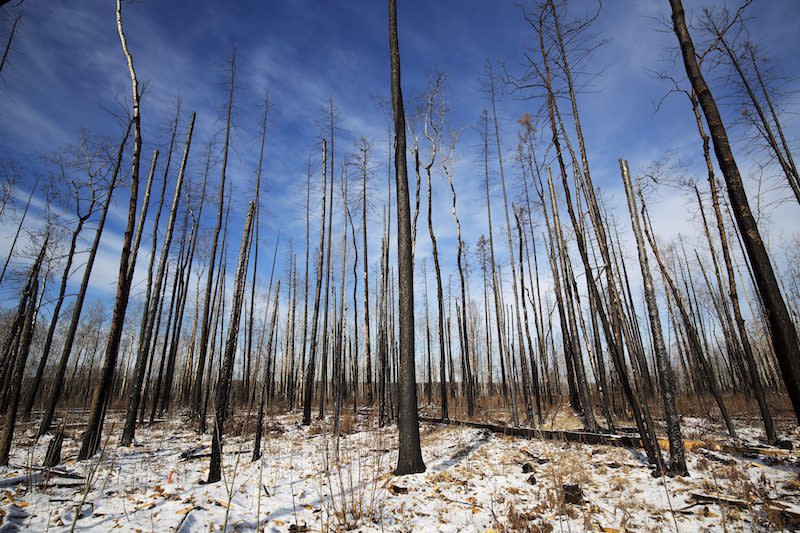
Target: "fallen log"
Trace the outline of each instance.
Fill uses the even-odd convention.
[[[689,497],[697,504],[718,504],[741,508],[746,508],[750,507],[750,502],[718,493],[692,492]]]
[[[72,479],[77,479],[81,480],[85,479],[83,475],[77,473],[55,468],[44,467],[29,465],[9,464],[10,469],[11,468],[22,470],[32,470],[44,473],[52,477],[58,477]]]
[[[33,485],[61,483],[53,480],[61,479],[74,480],[78,480],[77,485],[84,485],[84,477],[78,474],[55,469],[51,469],[33,466],[9,465],[12,468],[21,470],[21,473],[8,478],[0,479],[0,488],[14,487],[21,484],[26,485]]]
[[[437,418],[421,415],[418,420],[429,423],[451,425],[481,429],[497,433],[529,439],[537,439],[579,443],[594,445],[604,445],[629,448],[642,448],[640,436],[633,434],[597,433],[574,430],[548,430],[525,427],[516,427],[479,422]],[[791,451],[773,447],[736,446],[693,440],[684,440],[685,448],[693,451],[698,449],[705,454],[705,450],[739,455],[749,458],[760,455],[770,458],[777,462],[791,462]],[[666,439],[659,439],[659,445],[667,450]]]
[[[41,483],[42,478],[42,474],[38,472],[27,474],[23,474],[3,479],[0,480],[0,488],[13,487],[21,484],[30,485]]]
[[[505,426],[478,422],[447,419],[443,420],[438,418],[420,416],[419,420],[423,422],[469,427],[486,430],[496,433],[532,439],[540,439],[596,445],[603,445],[632,448],[641,448],[641,440],[639,436],[588,432],[582,431],[560,430],[548,430],[520,427]]]
[[[778,513],[783,521],[794,528],[800,525],[800,513],[792,509],[790,505],[784,502],[775,500],[769,501],[761,501],[749,502],[744,500],[719,493],[697,492],[692,492],[689,497],[691,504],[675,511],[685,514],[691,514],[691,509],[699,505],[715,504],[720,506],[731,507],[735,507],[741,509],[746,509],[754,505],[760,505],[763,509],[773,511]]]
[[[211,452],[196,453],[191,450],[187,450],[189,451],[182,452],[179,457],[181,461],[189,461],[203,458],[207,458],[211,457]],[[245,454],[252,453],[252,450],[236,450],[238,451],[228,452],[234,455],[240,455]]]
[[[731,457],[718,452],[701,448],[697,451],[705,457],[711,460],[728,466],[736,464],[736,460]]]

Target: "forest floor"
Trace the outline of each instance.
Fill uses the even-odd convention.
[[[791,529],[800,526],[800,428],[785,419],[780,432],[793,445],[794,451],[776,448],[742,450],[743,445],[756,446],[760,431],[740,424],[742,441],[737,452],[726,447],[730,442],[710,420],[684,418],[690,475],[686,477],[653,477],[641,451],[619,447],[514,438],[484,430],[425,423],[420,426],[426,473],[398,477],[391,475],[396,459],[397,433],[393,426],[379,429],[367,415],[344,415],[338,453],[328,423],[302,427],[296,414],[271,417],[264,438],[262,460],[252,461],[252,428],[233,421],[224,440],[224,479],[206,486],[210,435],[198,435],[187,418],[166,420],[138,429],[135,447],[118,447],[122,415],[110,412],[101,453],[91,461],[76,462],[80,426],[68,428],[60,466],[48,474],[34,467],[42,464],[49,438],[33,442],[33,424],[18,431],[10,466],[0,470],[0,531],[30,528],[34,531],[64,531],[75,525],[78,531],[221,531],[226,522],[228,531],[453,531],[727,531]]]

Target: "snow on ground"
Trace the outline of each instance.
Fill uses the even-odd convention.
[[[776,449],[768,455],[748,456],[716,452],[693,444],[688,456],[691,475],[685,478],[653,477],[640,452],[624,448],[511,438],[481,430],[431,424],[421,426],[426,473],[400,477],[390,475],[396,459],[396,431],[393,427],[378,429],[364,418],[345,417],[343,427],[349,432],[340,439],[338,454],[329,429],[317,424],[308,429],[299,425],[297,416],[287,415],[270,419],[262,460],[251,462],[252,436],[225,435],[223,482],[203,485],[208,469],[209,435],[198,436],[185,418],[167,421],[139,429],[135,448],[117,447],[121,424],[111,416],[102,455],[90,461],[76,462],[78,433],[66,435],[60,470],[89,476],[91,482],[54,476],[48,478],[26,465],[41,465],[49,438],[34,444],[27,433],[17,440],[10,467],[0,470],[0,530],[63,531],[75,524],[77,531],[221,531],[225,522],[229,531],[321,531],[349,529],[367,531],[638,531],[773,530],[791,526],[780,507],[800,511],[800,454]],[[731,504],[697,503],[691,494],[723,495]],[[693,436],[713,434],[700,419],[686,420]],[[236,433],[237,423],[230,424],[229,433]],[[792,429],[792,438],[797,441],[798,429]]]

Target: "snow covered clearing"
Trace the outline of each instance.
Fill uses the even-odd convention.
[[[101,453],[93,461],[75,462],[80,435],[67,432],[61,464],[49,474],[39,469],[50,438],[33,443],[31,426],[17,441],[10,466],[0,471],[0,485],[2,530],[62,531],[74,526],[76,531],[220,531],[226,526],[228,531],[332,531],[350,529],[362,531],[642,531],[771,530],[795,527],[800,506],[800,453],[778,449],[737,453],[724,451],[726,440],[702,419],[685,419],[690,478],[653,477],[641,453],[633,449],[513,438],[480,430],[426,423],[421,426],[426,473],[400,477],[393,476],[397,433],[393,427],[377,429],[368,417],[345,417],[338,452],[329,428],[317,423],[305,429],[294,414],[270,419],[262,460],[252,462],[252,433],[225,436],[223,482],[204,486],[211,435],[197,435],[186,419],[173,419],[140,429],[135,447],[118,447],[120,420],[112,416]],[[800,431],[789,430],[796,451]],[[227,430],[242,434],[241,419]],[[742,430],[742,434],[755,438],[757,430]]]

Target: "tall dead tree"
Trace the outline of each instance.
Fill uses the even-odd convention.
[[[13,255],[14,249],[21,233],[23,227],[35,192],[37,188],[38,180],[31,188],[27,201],[13,238],[10,247],[3,265],[2,271],[0,271],[0,285],[4,279],[7,269]]]
[[[307,163],[306,188],[305,231],[305,250],[304,273],[303,309],[302,336],[301,361],[297,371],[302,374],[306,368],[307,347],[308,335],[309,277],[310,220],[311,176],[312,175],[310,157]],[[289,404],[290,409],[294,407],[294,397]],[[299,381],[300,376],[295,380]]]
[[[135,433],[136,416],[139,409],[139,403],[141,399],[145,368],[153,334],[157,314],[156,309],[160,302],[163,283],[166,277],[165,273],[181,196],[187,162],[190,150],[195,118],[196,114],[192,113],[188,127],[184,150],[173,196],[163,244],[154,283],[153,294],[155,298],[151,301],[146,300],[145,305],[151,306],[145,313],[145,322],[142,329],[134,372],[134,381],[127,412],[121,442],[124,447],[132,444]]]
[[[773,345],[787,392],[791,400],[796,418],[800,423],[800,344],[795,326],[791,319],[769,256],[749,204],[743,181],[728,139],[727,131],[717,106],[716,101],[700,69],[693,41],[688,29],[681,0],[669,0],[672,15],[673,29],[679,43],[685,70],[702,108],[713,144],[716,158],[725,180],[732,209],[751,266],[757,289],[764,307]]]
[[[254,226],[254,237],[252,241],[253,272],[249,304],[249,317],[246,337],[245,362],[242,399],[247,399],[250,393],[251,363],[253,344],[253,331],[255,300],[257,280],[260,232],[260,208],[261,202],[260,197],[265,141],[266,143],[267,123],[269,108],[269,95],[265,92],[261,125],[261,135],[259,157],[256,175],[255,198],[256,208]]]
[[[631,218],[631,223],[636,241],[640,266],[653,346],[667,425],[667,433],[670,450],[670,472],[679,475],[686,475],[688,471],[686,465],[679,416],[676,403],[674,378],[663,335],[661,320],[641,226],[637,207],[628,167],[627,161],[620,159],[620,167]]]
[[[685,91],[691,103],[696,125],[701,141],[707,177],[720,245],[725,266],[727,291],[737,331],[729,331],[729,341],[735,341],[738,337],[743,357],[748,367],[750,383],[761,413],[765,428],[766,437],[769,442],[775,442],[777,438],[772,417],[767,404],[764,390],[758,372],[754,354],[741,308],[736,280],[727,232],[721,210],[717,179],[711,157],[710,138],[706,132],[697,95],[694,91]],[[717,263],[710,236],[707,231],[707,236],[714,261],[715,268]],[[718,274],[721,292],[723,289],[722,276]],[[703,221],[706,228],[703,206],[700,205]],[[728,309],[727,304],[723,304],[723,310],[727,313]]]
[[[460,317],[459,315],[463,367],[464,371],[462,378],[465,389],[467,404],[467,416],[472,417],[474,414],[475,404],[473,376],[471,366],[470,338],[468,332],[467,313],[468,301],[464,270],[464,255],[461,224],[457,211],[457,197],[453,177],[455,161],[455,134],[450,147],[449,153],[443,161],[443,166],[451,190],[452,200],[451,213],[455,222],[457,231],[457,264],[459,275],[461,298]]]
[[[368,250],[367,205],[367,187],[369,154],[370,144],[364,138],[359,148],[359,159],[362,177],[362,228],[363,266],[363,299],[365,358],[365,375],[367,403],[370,407],[373,403],[372,360],[372,350],[370,333],[369,288],[368,269],[369,271]]]
[[[401,85],[400,58],[397,27],[397,0],[389,0],[389,42],[391,66],[391,87],[395,142],[395,165],[398,233],[397,242],[398,263],[400,352],[398,414],[399,443],[398,458],[395,474],[400,475],[423,472],[425,468],[421,453],[417,404],[415,361],[413,271],[411,236],[411,221],[406,160],[406,127]]]
[[[626,400],[631,408],[649,460],[660,469],[663,465],[663,460],[655,438],[646,404],[640,402],[629,378],[625,361],[624,339],[622,335],[620,299],[613,273],[606,232],[599,210],[589,172],[589,164],[582,132],[574,86],[562,33],[558,24],[558,11],[554,3],[547,1],[542,6],[539,16],[535,18],[527,17],[530,24],[535,28],[538,35],[542,66],[532,65],[538,78],[543,82],[550,128],[568,213],[573,226],[591,300],[595,302],[607,346]],[[596,237],[606,278],[606,290],[609,294],[607,312],[594,276],[582,227],[575,212],[568,181],[565,154],[571,158],[577,188],[583,191]],[[556,64],[560,66],[565,79],[580,150],[580,161],[565,130],[558,106],[551,67],[552,45],[545,42],[545,22],[551,17],[556,40]],[[585,24],[577,27],[585,28]]]
[[[203,389],[203,376],[207,359],[211,320],[210,313],[218,244],[223,221],[224,202],[231,129],[236,69],[236,53],[233,49],[230,60],[230,78],[228,82],[228,98],[226,110],[226,123],[220,179],[218,206],[216,223],[211,241],[211,249],[208,262],[208,268],[203,307],[200,319],[200,326],[199,349],[196,373],[192,388],[191,407],[195,415],[200,414]],[[204,417],[199,420],[200,428],[204,429],[205,424]]]
[[[99,446],[106,411],[109,403],[115,392],[115,383],[119,382],[124,385],[129,374],[127,370],[123,372],[121,380],[115,380],[115,372],[119,355],[126,312],[132,284],[138,252],[147,214],[151,189],[159,153],[156,149],[153,155],[135,234],[131,242],[124,241],[124,245],[128,244],[127,268],[124,273],[121,265],[120,275],[124,280],[123,295],[119,289],[117,296],[120,302],[115,301],[115,312],[113,316],[107,346],[106,356],[103,361],[100,378],[93,391],[91,411],[81,449],[80,457],[88,458],[95,454]],[[131,204],[132,210],[135,219],[135,204]]]
[[[535,402],[535,409],[538,423],[540,427],[544,423],[543,419],[541,403],[541,392],[538,367],[534,354],[534,344],[531,335],[531,329],[528,314],[528,307],[524,299],[525,287],[525,273],[523,259],[524,254],[526,250],[523,234],[523,225],[520,220],[524,218],[523,208],[517,209],[512,203],[512,209],[514,213],[516,223],[518,239],[518,250],[520,278],[520,284],[522,295],[522,308],[527,345],[531,376],[531,387]]]
[[[322,331],[323,331],[320,373],[320,388],[318,418],[322,419],[324,415],[327,396],[328,356],[330,348],[330,339],[328,327],[330,306],[329,301],[331,290],[331,254],[332,238],[333,188],[335,167],[334,161],[335,111],[333,105],[333,98],[329,99],[328,115],[330,142],[330,148],[328,153],[330,181],[328,201],[327,238],[325,257],[325,276]]]
[[[351,365],[350,374],[353,409],[354,413],[357,413],[358,406],[359,386],[359,346],[357,341],[353,342],[346,328],[346,321],[343,321],[342,332],[343,353],[345,350],[344,344],[347,344],[346,350],[350,356]],[[353,276],[352,296],[353,306],[353,331],[357,337],[357,333],[359,328],[358,313],[358,265],[359,259],[358,246],[355,226],[349,205],[347,195],[345,194],[345,205],[346,217],[351,229],[352,243],[354,255],[352,272]],[[345,383],[341,386],[346,389]],[[346,306],[344,311],[346,314]]]
[[[77,247],[79,237],[85,224],[93,214],[97,200],[97,186],[94,182],[94,174],[90,171],[88,178],[88,184],[90,195],[88,205],[82,207],[81,191],[83,187],[73,179],[70,183],[75,199],[75,207],[76,223],[71,235],[58,294],[51,316],[50,324],[48,328],[39,362],[32,382],[29,387],[22,414],[25,418],[30,416],[49,357],[66,292],[67,287],[72,270],[72,266]]]
[[[233,373],[234,360],[237,346],[244,294],[247,276],[249,257],[249,246],[252,233],[252,228],[255,209],[255,202],[251,201],[248,207],[235,276],[230,321],[228,325],[226,342],[223,350],[215,399],[215,421],[212,436],[212,443],[210,465],[207,483],[213,483],[221,480],[222,438],[228,407],[230,389]]]
[[[476,243],[476,251],[482,275],[482,282],[484,321],[485,350],[486,362],[486,393],[488,397],[494,394],[493,371],[492,337],[491,333],[489,307],[487,273],[489,271],[487,250],[488,244],[484,234],[481,234]]]
[[[143,343],[145,334],[152,321],[156,322],[156,332],[159,329],[163,305],[162,295],[159,291],[153,294],[153,278],[160,226],[160,222],[165,197],[177,130],[179,123],[181,107],[181,102],[179,97],[176,103],[176,113],[171,125],[171,131],[169,144],[158,203],[152,227],[151,248],[145,285],[145,296],[139,334],[139,347],[137,353],[137,364],[139,360],[139,352],[143,351],[151,357],[155,351],[155,347],[151,350],[149,345],[144,348]],[[134,389],[139,382],[138,376],[134,376]],[[151,307],[157,310],[157,318],[152,315]],[[123,430],[123,441],[127,431]],[[145,366],[147,366],[147,359],[145,358]]]
[[[159,404],[164,376],[164,370],[169,366],[169,355],[176,341],[175,337],[180,335],[180,329],[186,295],[184,289],[188,266],[187,261],[190,236],[187,236],[189,228],[189,210],[185,209],[181,235],[178,247],[179,251],[171,291],[170,302],[158,371],[156,376],[156,380],[151,389],[152,394],[148,394],[148,387],[150,387],[150,378],[155,362],[154,358],[157,344],[157,335],[154,339],[149,365],[148,374],[145,380],[139,416],[140,424],[144,422],[145,412],[147,405],[146,397],[151,396],[150,422],[152,425]],[[156,324],[156,331],[160,328],[160,323]]]
[[[199,422],[198,429],[199,433],[205,433],[207,421],[206,417],[209,401],[213,401],[212,396],[215,390],[212,384],[212,380],[214,369],[214,356],[216,352],[217,338],[219,338],[219,352],[220,356],[217,373],[222,365],[222,358],[224,351],[226,295],[227,250],[228,226],[232,196],[230,195],[227,202],[222,230],[221,251],[216,269],[221,273],[215,282],[215,289],[211,319],[213,326],[209,350],[209,356],[205,381],[207,386],[204,387],[199,414]]]
[[[115,302],[100,380],[94,388],[89,417],[78,457],[82,460],[91,457],[99,447],[103,421],[110,395],[112,382],[118,356],[124,322],[139,242],[134,242],[133,232],[136,221],[136,210],[138,198],[140,162],[142,145],[140,110],[140,91],[132,56],[129,50],[123,29],[122,18],[122,1],[117,0],[116,18],[118,32],[123,52],[126,58],[131,81],[133,112],[132,118],[134,134],[134,140],[130,181],[130,193],[127,222],[123,238]],[[157,157],[157,152],[155,152],[148,182],[148,193]],[[146,201],[143,201],[140,223],[141,228],[146,211]]]
[[[445,344],[445,336],[442,275],[439,261],[438,242],[435,233],[432,218],[433,206],[432,187],[432,168],[435,161],[440,136],[437,125],[432,116],[434,107],[442,79],[440,75],[426,97],[426,109],[423,128],[424,134],[430,145],[430,158],[424,166],[427,179],[427,220],[432,249],[434,268],[436,278],[437,300],[437,318],[439,342],[439,364],[440,410],[442,420],[449,419],[446,383],[447,379],[446,364],[444,348]],[[415,152],[417,159],[419,152]]]
[[[706,354],[706,336],[698,328],[694,319],[693,311],[690,307],[691,303],[680,291],[661,256],[651,228],[648,214],[641,190],[637,189],[640,200],[640,210],[642,217],[644,232],[660,270],[665,284],[682,320],[689,350],[700,363],[700,371],[706,382],[708,388],[717,403],[722,418],[731,437],[737,439],[737,433],[730,417],[717,382],[717,373],[713,368]]]
[[[501,371],[501,384],[503,397],[507,399],[508,389],[505,361],[503,355],[505,353],[503,331],[503,325],[501,321],[500,288],[498,284],[495,258],[491,204],[491,198],[489,182],[489,166],[488,162],[489,152],[489,120],[488,111],[484,109],[481,116],[481,133],[483,148],[484,188],[488,221],[490,262],[493,298],[495,306],[498,349],[500,355]],[[516,391],[511,388],[512,402],[516,405]],[[490,84],[492,81],[491,66],[487,65]],[[513,423],[518,424],[516,418]]]
[[[7,466],[16,423],[23,378],[29,354],[35,326],[41,269],[49,243],[50,235],[49,225],[39,252],[29,272],[17,310],[17,316],[22,322],[13,360],[13,370],[10,374],[9,386],[7,394],[3,428],[0,434],[0,466]],[[4,367],[12,364],[11,354],[4,354]],[[9,368],[1,368],[0,374],[8,373]]]
[[[522,354],[525,345],[522,335],[522,327],[520,313],[520,301],[518,280],[517,276],[512,239],[512,227],[510,222],[508,197],[506,187],[505,172],[502,155],[502,144],[500,136],[499,121],[497,113],[495,79],[490,65],[488,71],[488,78],[490,102],[492,110],[492,119],[496,144],[498,163],[506,224],[506,232],[512,277],[512,289],[517,320],[516,329],[518,346]],[[532,423],[532,412],[529,399],[526,365],[524,360],[520,360],[522,367],[523,391],[529,423]]]
[[[37,433],[37,437],[41,437],[49,431],[58,401],[63,391],[64,379],[68,362],[77,333],[92,271],[110,207],[113,193],[117,185],[125,148],[133,122],[129,121],[123,138],[118,149],[106,195],[86,262],[76,299],[73,305],[71,318],[63,344],[60,357],[50,384],[50,392],[46,400],[44,410]]]
[[[253,462],[257,460],[261,457],[262,452],[261,447],[261,441],[263,433],[264,415],[268,391],[269,369],[268,365],[264,363],[260,391],[259,406],[256,425],[252,458]],[[280,281],[279,279],[274,292],[272,314],[268,324],[269,338],[267,343],[266,352],[268,355],[272,350],[275,340],[275,332],[280,293]]]
[[[327,200],[327,146],[326,139],[322,138],[322,178],[323,184],[320,235],[316,266],[316,282],[313,315],[311,325],[311,335],[308,359],[304,380],[303,425],[310,425],[315,379],[316,359],[318,340],[319,307],[322,284],[325,236]]]
[[[344,394],[344,370],[345,348],[343,334],[345,328],[347,307],[345,301],[346,270],[347,262],[347,233],[348,201],[348,180],[347,173],[343,172],[341,177],[342,207],[342,219],[341,270],[338,299],[339,303],[338,317],[335,318],[334,334],[333,369],[334,422],[334,433],[336,441],[336,455],[338,459],[338,441],[341,425],[341,410]]]

